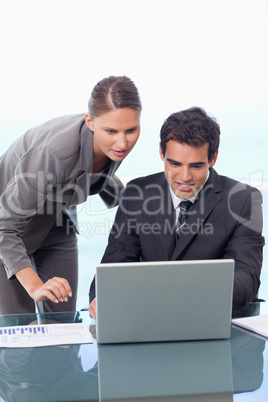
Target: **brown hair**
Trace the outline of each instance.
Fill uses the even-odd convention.
[[[206,112],[201,108],[197,107],[194,107],[172,114],[166,119],[162,126],[160,133],[160,144],[163,156],[165,154],[167,142],[171,140],[176,141],[180,143],[184,143],[193,147],[199,147],[206,143],[209,143],[208,156],[208,160],[210,161],[217,150],[219,146],[220,136],[220,128],[216,120],[212,117],[208,116]]]
[[[92,119],[112,110],[123,108],[128,108],[133,109],[140,113],[142,108],[140,97],[137,89],[135,85],[131,79],[125,76],[110,76],[98,82],[93,89],[88,104],[89,113],[91,118]]]

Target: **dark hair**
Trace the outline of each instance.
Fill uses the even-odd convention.
[[[92,119],[112,110],[115,110],[121,108],[128,108],[133,109],[140,113],[142,108],[140,97],[137,89],[135,85],[131,79],[125,76],[110,76],[98,82],[93,89],[88,104],[89,113]]]
[[[166,119],[161,128],[160,135],[160,144],[163,156],[165,154],[167,141],[172,140],[195,147],[199,147],[206,143],[209,143],[208,160],[210,161],[217,150],[219,146],[220,136],[220,128],[217,122],[213,117],[209,117],[203,109],[198,107],[194,107],[172,114]]]

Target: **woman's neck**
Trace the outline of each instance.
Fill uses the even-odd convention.
[[[96,173],[101,171],[105,169],[109,165],[111,161],[106,155],[96,156],[94,154],[93,163],[93,173]]]

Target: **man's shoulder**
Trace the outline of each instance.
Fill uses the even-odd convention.
[[[146,190],[146,189],[150,189],[154,186],[158,187],[162,187],[166,185],[166,180],[164,172],[159,172],[157,173],[156,173],[145,176],[136,177],[135,179],[131,180],[127,183],[127,187],[128,189],[135,188]]]
[[[232,178],[228,176],[223,175],[219,175],[213,168],[211,171],[211,178],[213,183],[217,183],[219,186],[220,191],[224,191],[223,192],[232,190],[237,192],[241,192],[242,191],[246,193],[259,192],[259,190],[246,182],[245,180],[241,180]]]
[[[239,180],[235,179],[225,176],[220,176],[221,182],[223,186],[223,188],[226,188],[227,190],[231,189],[235,190],[234,189],[238,192],[252,193],[253,192],[259,192],[259,190],[255,187],[245,182],[247,181],[243,180]]]
[[[149,174],[151,175],[141,176],[136,178],[128,182],[127,186],[136,186],[134,185],[145,187],[143,186],[154,184],[160,184],[164,182],[165,182],[165,177],[164,172],[157,172],[159,173]]]

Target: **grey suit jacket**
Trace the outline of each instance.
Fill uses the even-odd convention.
[[[0,257],[10,279],[18,270],[32,265],[28,256],[38,248],[64,210],[84,202],[89,195],[99,193],[108,208],[117,205],[123,190],[122,183],[114,175],[121,162],[112,162],[107,172],[100,174],[99,181],[92,186],[93,146],[93,134],[85,124],[84,114],[59,117],[51,120],[28,131],[13,144],[0,159]]]
[[[218,175],[212,167],[209,178],[192,207],[182,233],[176,245],[175,238],[175,215],[168,185],[163,172],[137,179],[128,184],[120,203],[102,262],[160,261],[169,260],[195,260],[231,258],[235,260],[234,305],[244,305],[253,300],[257,293],[260,283],[260,275],[262,263],[262,252],[264,241],[262,234],[262,196],[258,190],[226,177]],[[93,280],[90,293],[90,301],[95,295],[95,285]]]

